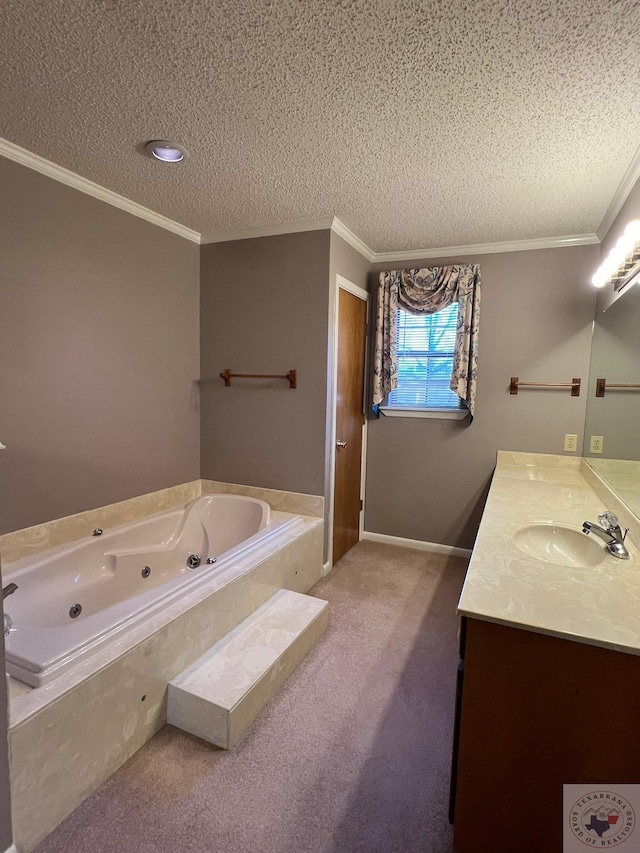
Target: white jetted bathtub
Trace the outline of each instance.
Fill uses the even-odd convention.
[[[266,502],[250,497],[217,494],[203,496],[186,505],[93,535],[73,543],[15,562],[3,578],[3,584],[15,583],[19,588],[3,603],[13,622],[6,643],[6,670],[16,679],[35,687],[48,683],[115,635],[211,577],[232,567],[237,560],[298,521],[300,517],[286,513],[272,512]]]

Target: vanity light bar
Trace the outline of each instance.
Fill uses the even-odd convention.
[[[602,263],[592,278],[592,284],[600,289],[611,282],[617,291],[624,286],[628,281],[640,271],[640,220],[633,220],[628,224],[623,233]]]

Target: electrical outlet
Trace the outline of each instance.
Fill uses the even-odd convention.
[[[577,435],[571,434],[565,434],[564,445],[564,450],[570,452],[575,452],[577,449]]]
[[[597,454],[602,454],[603,450],[603,436],[594,436],[592,435],[590,439],[590,452]]]

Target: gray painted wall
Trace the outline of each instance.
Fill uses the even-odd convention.
[[[211,479],[314,494],[324,494],[325,470],[325,431],[326,417],[330,231],[325,230],[204,245],[201,254],[201,437],[202,477]],[[298,374],[298,388],[294,390],[283,380],[236,380],[227,388],[218,374],[228,367],[234,373],[283,374],[294,368]]]
[[[563,454],[564,433],[577,434],[581,442],[587,396],[572,398],[567,390],[522,390],[516,397],[507,393],[511,375],[526,381],[569,381],[575,376],[588,381],[591,332],[596,295],[589,281],[598,261],[598,245],[580,247],[460,257],[458,261],[481,264],[482,286],[476,419],[470,427],[467,420],[457,421],[371,417],[369,421],[365,526],[367,531],[468,548],[472,548],[498,449]],[[455,261],[449,258],[442,261],[409,259],[392,267],[432,266]],[[376,264],[375,271],[392,268],[390,264]],[[377,287],[377,275],[371,277],[372,293]]]
[[[335,276],[338,274],[365,290],[368,290],[368,283],[371,266],[370,262],[340,236],[332,231],[330,242],[330,278],[332,289],[335,294]]]
[[[199,246],[0,157],[0,437],[8,449],[0,453],[0,533],[4,533],[199,477],[199,414],[194,382],[198,376]],[[7,745],[6,682],[1,678],[0,693],[0,852],[11,846]]]
[[[199,246],[10,161],[0,158],[0,438],[9,449],[0,452],[0,534],[197,478],[199,474],[199,414],[196,395],[199,364],[198,328]]]

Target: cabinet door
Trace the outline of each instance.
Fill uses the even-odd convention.
[[[562,784],[638,784],[640,773],[640,657],[469,618],[467,631],[456,790],[454,844],[457,853],[562,853]]]

